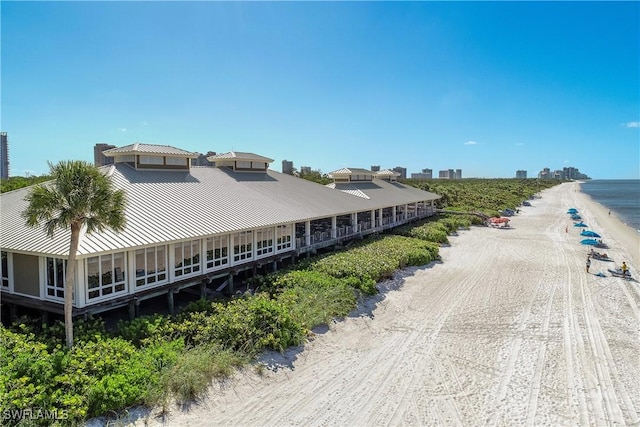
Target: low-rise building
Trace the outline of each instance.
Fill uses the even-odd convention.
[[[126,225],[121,233],[109,231],[82,235],[78,248],[74,282],[74,315],[100,312],[128,305],[132,313],[142,300],[166,294],[171,308],[174,294],[185,288],[199,287],[204,296],[209,287],[233,289],[234,278],[242,271],[272,271],[284,262],[291,262],[301,255],[404,224],[434,214],[434,202],[440,196],[397,182],[398,174],[391,171],[373,172],[362,169],[343,169],[330,173],[335,182],[326,186],[268,169],[272,159],[251,153],[233,152],[212,155],[207,160],[216,166],[192,166],[190,161],[199,154],[168,146],[136,143],[102,152],[115,161],[101,170],[111,178],[116,189],[124,189],[127,199],[125,211]],[[2,256],[0,289],[3,304],[35,308],[46,312],[63,313],[64,286],[70,235],[68,230],[58,230],[52,238],[48,238],[43,228],[35,229],[26,226],[22,213],[28,205],[24,198],[31,188],[25,188],[0,195],[1,211],[0,249]]]

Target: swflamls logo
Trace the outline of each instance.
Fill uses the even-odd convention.
[[[66,410],[50,409],[51,410],[36,408],[27,408],[23,409],[17,409],[5,410],[0,413],[0,419],[5,421],[12,420],[10,421],[31,420],[39,419],[52,420],[64,420],[68,419],[68,414]]]

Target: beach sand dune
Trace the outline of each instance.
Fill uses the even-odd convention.
[[[566,213],[569,207],[577,208],[587,224],[611,246],[606,251],[619,265],[624,259],[637,279],[639,271],[639,237],[579,191],[577,183],[566,183],[544,191],[542,196],[511,220],[511,229],[475,228],[450,238],[452,245],[441,249],[442,263],[399,271],[394,279],[380,284],[381,294],[362,302],[357,312],[321,331],[305,347],[292,349],[283,354],[267,353],[261,360],[266,370],[246,369],[224,384],[214,384],[207,396],[187,409],[173,409],[168,417],[138,420],[139,425],[204,426],[374,426],[386,425],[434,426],[638,425],[640,420],[640,283],[611,277],[606,270],[613,264],[592,260],[591,273],[584,271],[588,248],[580,244],[581,237]]]

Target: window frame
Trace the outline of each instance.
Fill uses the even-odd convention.
[[[86,293],[86,298],[87,302],[93,302],[112,298],[118,295],[127,293],[127,257],[125,252],[117,252],[115,253],[105,254],[86,258],[85,263]],[[91,263],[97,260],[98,273],[97,277],[98,281],[96,285],[92,287],[92,281],[93,275],[90,275],[90,271]],[[120,266],[116,268],[114,260],[118,257]],[[103,271],[103,267],[109,263],[109,271]],[[105,283],[107,278],[111,280],[109,283]],[[91,295],[97,292],[97,295]],[[119,272],[116,270],[120,268]]]
[[[205,270],[209,271],[225,267],[229,265],[230,258],[229,253],[229,235],[225,235],[221,236],[212,236],[205,239]]]
[[[169,282],[168,263],[168,252],[165,244],[160,246],[156,246],[138,249],[134,251],[135,280],[134,285],[136,289],[143,289],[148,288]],[[139,262],[141,254],[143,257],[143,268],[140,268]],[[149,273],[150,261],[153,261],[153,271]],[[163,269],[159,269],[160,259]]]
[[[173,270],[174,278],[176,279],[193,276],[194,275],[201,274],[201,262],[202,248],[200,239],[192,240],[176,243],[173,245],[174,261]],[[182,261],[179,267],[178,265],[178,260]],[[196,253],[194,253],[194,248],[198,249]],[[184,250],[188,248],[188,253]],[[180,255],[178,255],[178,251],[180,251]],[[186,258],[185,255],[189,255]]]

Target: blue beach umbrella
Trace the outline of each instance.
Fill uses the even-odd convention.
[[[595,232],[590,230],[583,230],[580,234],[583,236],[591,237],[600,238],[601,236]]]
[[[580,220],[583,218],[580,215],[576,214],[572,214],[571,217],[572,220]]]
[[[577,209],[573,208],[569,208],[571,209],[568,209],[567,213],[570,214],[574,214],[578,213]]]
[[[582,222],[578,222],[580,223],[575,223],[574,226],[577,227],[588,227],[587,225]]]
[[[590,245],[594,246],[598,244],[598,241],[594,239],[583,239],[580,243],[584,245]]]

